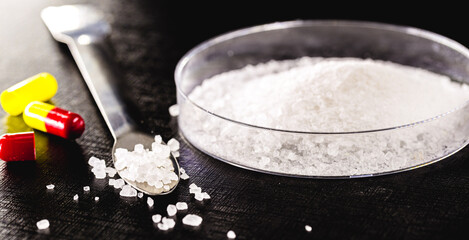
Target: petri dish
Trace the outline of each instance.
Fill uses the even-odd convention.
[[[191,92],[209,78],[221,73],[273,60],[297,59],[305,56],[314,57],[348,57],[389,61],[400,64],[423,69],[450,77],[454,81],[466,84],[469,80],[469,50],[462,45],[446,37],[424,30],[411,27],[371,22],[331,20],[298,20],[260,25],[229,32],[206,41],[195,47],[182,57],[175,70],[175,80],[177,88],[177,100],[180,110],[178,121],[180,131],[187,141],[201,151],[217,159],[239,167],[260,172],[284,176],[308,178],[349,178],[377,176],[411,170],[434,163],[454,154],[468,144],[469,130],[469,102],[419,121],[396,126],[347,132],[336,132],[326,129],[314,132],[277,129],[254,125],[228,118],[206,109],[189,97]],[[287,147],[275,142],[289,143]],[[330,151],[330,146],[334,146],[334,150]],[[246,140],[252,144],[246,145]]]

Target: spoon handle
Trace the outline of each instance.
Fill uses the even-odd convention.
[[[114,68],[107,43],[105,37],[96,37],[92,38],[87,35],[83,35],[75,39],[67,44],[90,91],[109,129],[114,139],[127,132],[132,128],[133,124],[130,118],[126,113],[123,103],[118,94],[116,84],[117,75]]]

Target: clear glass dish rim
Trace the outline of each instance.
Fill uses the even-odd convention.
[[[181,88],[180,84],[182,80],[182,74],[185,66],[194,56],[208,48],[221,42],[250,34],[267,31],[284,29],[309,26],[324,26],[359,27],[392,31],[424,38],[433,41],[451,48],[469,58],[469,50],[458,42],[438,34],[425,30],[407,26],[402,26],[384,23],[361,21],[339,20],[293,20],[295,21],[277,22],[254,26],[232,31],[212,38],[205,41],[196,46],[186,53],[179,61],[175,69],[174,76],[177,91],[183,96],[185,100],[201,110],[217,118],[237,124],[248,127],[265,130],[288,133],[299,134],[312,134],[316,135],[323,134],[334,135],[379,132],[405,128],[423,124],[427,122],[433,121],[446,116],[463,108],[469,104],[469,100],[460,106],[438,115],[419,121],[397,126],[391,127],[363,130],[335,132],[304,131],[270,128],[247,123],[224,117],[208,110],[202,107],[190,99],[187,95]]]

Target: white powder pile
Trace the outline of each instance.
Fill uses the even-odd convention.
[[[341,59],[302,58],[294,61],[274,61],[221,74],[205,81],[191,93],[190,98],[204,108],[219,115],[242,122],[265,127],[285,130],[327,132],[370,130],[397,126],[423,120],[446,112],[461,105],[469,99],[469,88],[465,85],[461,86],[453,82],[447,77],[424,70],[387,62],[347,58]]]
[[[115,167],[122,178],[137,184],[146,184],[157,189],[157,193],[168,191],[177,184],[178,176],[174,169],[170,156],[172,150],[177,151],[179,148],[179,142],[174,139],[170,140],[169,144],[167,145],[163,143],[160,136],[155,136],[155,142],[152,143],[151,150],[147,149],[146,150],[142,144],[136,144],[133,152],[123,148],[116,149],[115,153]]]
[[[393,127],[425,120],[448,112],[462,106],[469,98],[469,86],[453,82],[447,77],[424,70],[388,62],[350,58],[311,58],[305,57],[297,60],[273,61],[220,74],[207,79],[190,93],[189,99],[207,110],[220,116],[241,122],[264,127],[291,131],[328,132],[360,131]],[[242,165],[275,172],[304,175],[327,176],[337,176],[374,173],[394,170],[417,165],[458,148],[464,139],[453,129],[463,123],[449,117],[444,124],[434,121],[422,127],[405,128],[399,132],[385,131],[375,133],[331,135],[321,134],[298,134],[249,128],[214,117],[190,104],[178,104],[181,110],[179,115],[180,127],[192,143],[212,154]]]

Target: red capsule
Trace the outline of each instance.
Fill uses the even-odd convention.
[[[6,134],[0,136],[0,159],[8,162],[11,161],[15,161],[36,160],[35,139],[34,132],[24,132],[20,133]]]

